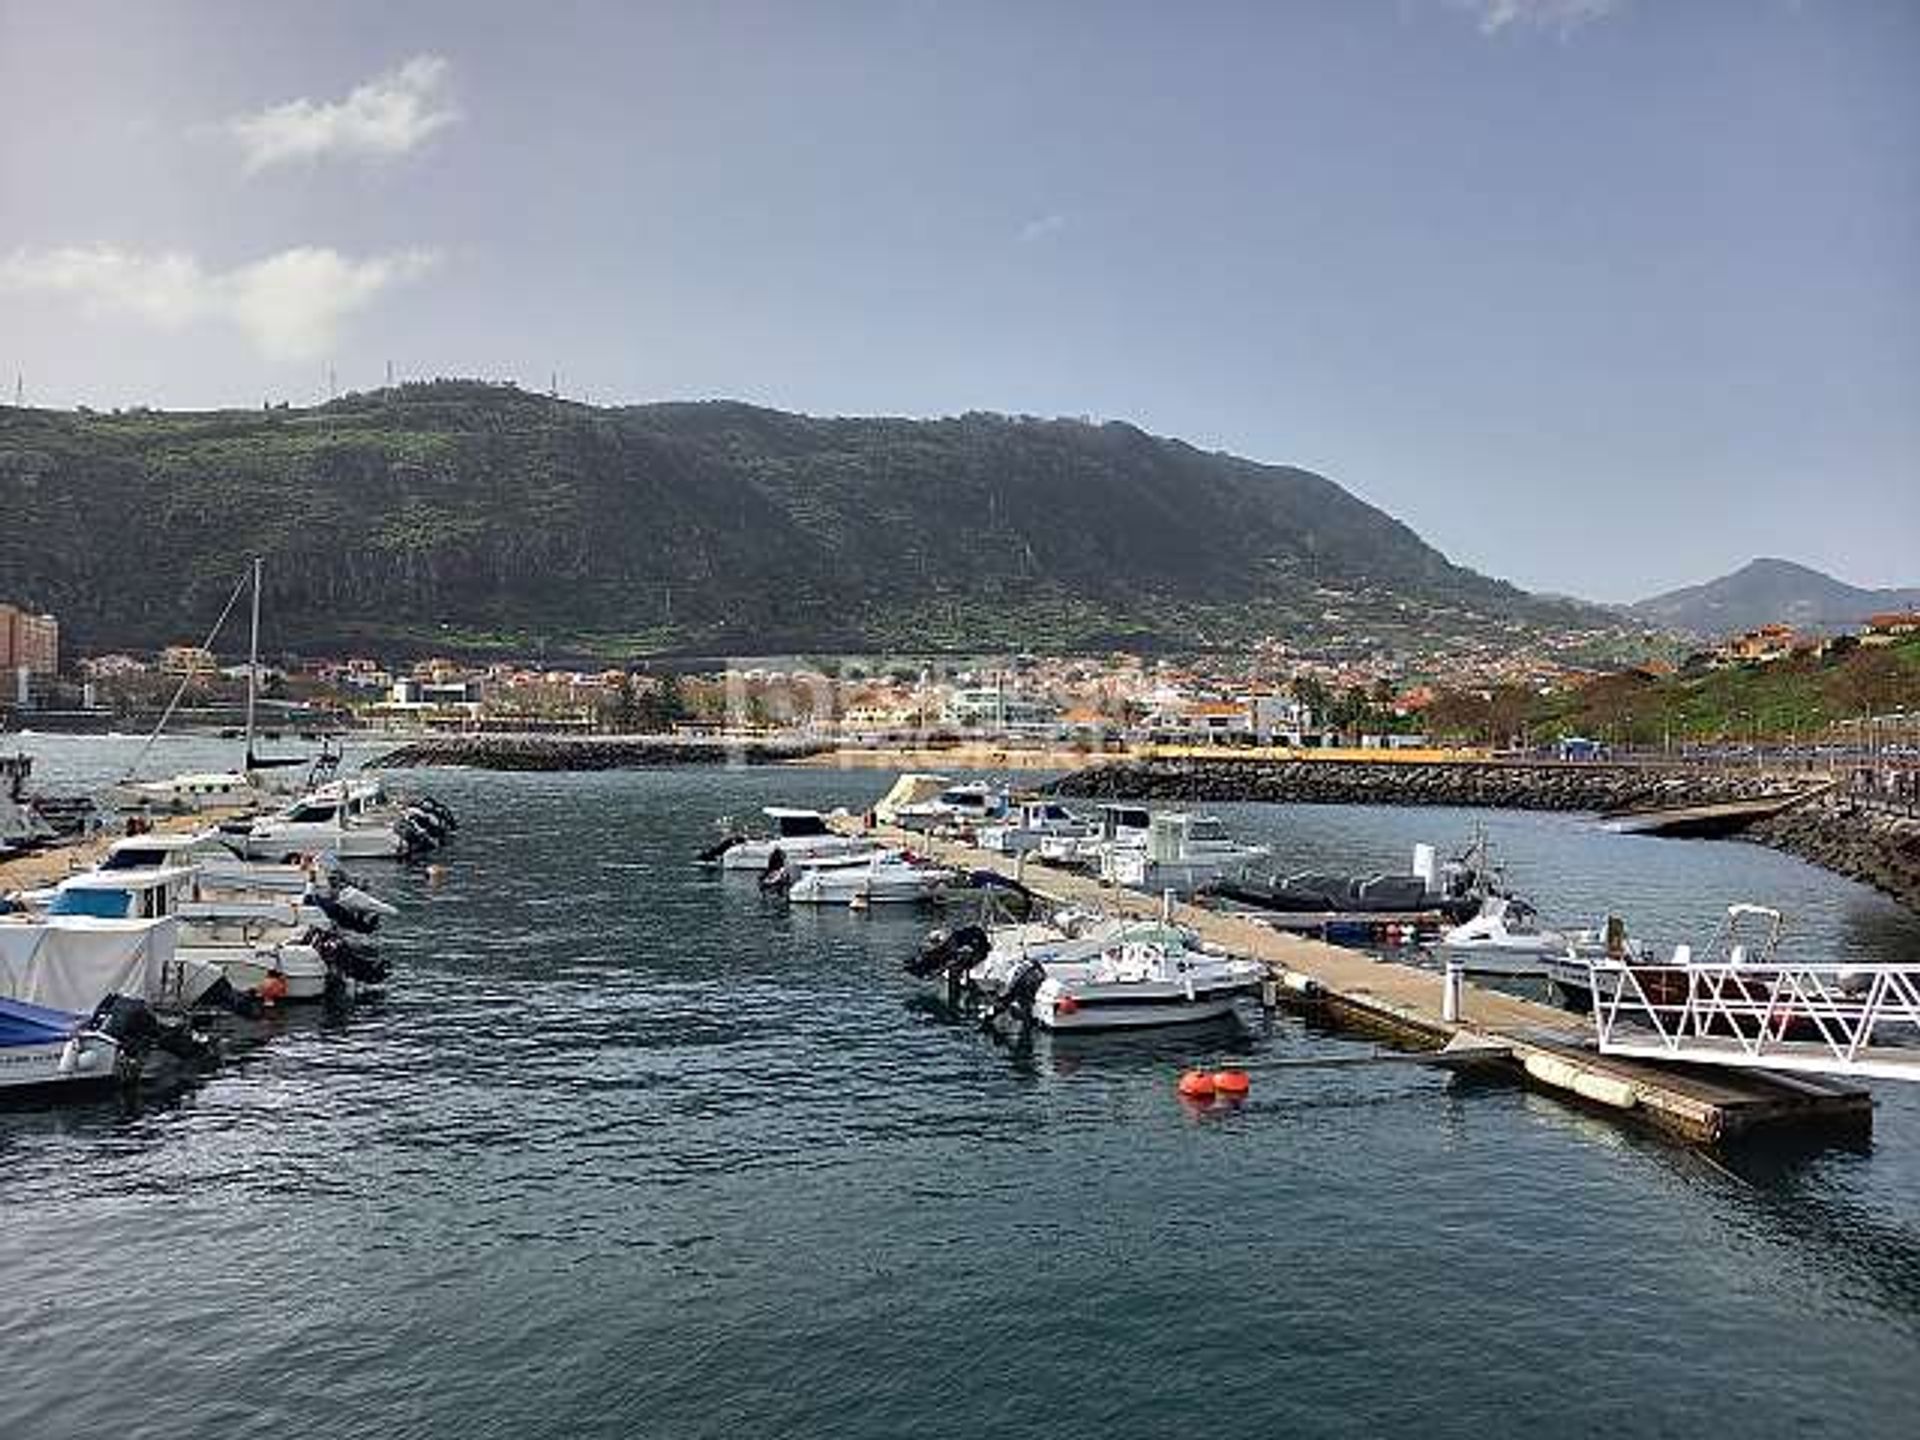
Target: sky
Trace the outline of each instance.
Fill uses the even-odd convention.
[[[817,413],[1089,415],[1328,475],[1467,564],[1532,588],[1619,602],[1712,577],[1761,554],[1795,558],[1864,585],[1920,584],[1920,4],[1899,0],[1331,0],[1316,3],[874,0],[864,3],[194,3],[0,0],[0,398],[44,405],[207,407],[313,400],[396,377],[482,375],[604,403],[724,396]]]

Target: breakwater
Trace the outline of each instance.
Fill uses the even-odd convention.
[[[1773,778],[1751,772],[1710,772],[1634,766],[1453,762],[1429,764],[1353,761],[1272,761],[1198,760],[1182,758],[1119,762],[1093,766],[1057,780],[1051,788],[1063,796],[1204,802],[1253,801],[1304,803],[1436,805],[1567,811],[1647,809],[1751,799],[1810,788],[1811,782]]]
[[[599,771],[695,765],[741,764],[758,765],[789,762],[818,752],[818,746],[788,742],[742,741],[680,736],[585,736],[482,733],[426,737],[400,745],[368,762],[370,768],[450,767],[507,771]]]
[[[1318,761],[1264,762],[1163,759],[1098,765],[1062,778],[1048,788],[1063,796],[1194,803],[1259,802],[1455,806],[1588,812],[1716,804],[1812,789],[1823,777],[1776,777],[1753,773],[1638,766],[1483,763],[1412,764]],[[1866,808],[1843,796],[1818,795],[1777,816],[1756,822],[1741,835],[1879,889],[1920,912],[1920,820]]]

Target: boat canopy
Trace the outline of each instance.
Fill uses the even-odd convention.
[[[893,823],[899,810],[905,807],[923,804],[936,797],[952,783],[949,777],[921,772],[908,772],[900,775],[875,807],[876,817],[883,823]]]
[[[134,920],[73,917],[28,924],[0,924],[0,997],[80,1015],[89,1015],[106,996],[116,993],[151,1001],[162,996],[165,968],[173,961],[179,926],[174,919]]]
[[[773,821],[778,835],[782,838],[792,838],[828,834],[829,830],[825,819],[818,811],[783,807],[766,807],[763,812]]]

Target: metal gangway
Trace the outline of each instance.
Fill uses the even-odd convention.
[[[1625,954],[1591,960],[1593,1012],[1600,1054],[1640,1059],[1920,1082],[1920,964],[1804,962],[1781,960],[1776,951],[1783,922],[1778,911],[1754,905],[1734,905],[1708,957],[1697,960],[1681,945],[1666,962]],[[1741,935],[1754,921],[1766,928],[1758,945],[1750,945]]]

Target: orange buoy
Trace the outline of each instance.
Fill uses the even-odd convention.
[[[1208,1072],[1197,1070],[1188,1070],[1181,1075],[1177,1088],[1180,1096],[1191,1099],[1204,1099],[1214,1096],[1216,1077]]]
[[[1246,1095],[1250,1088],[1250,1078],[1245,1071],[1234,1069],[1227,1069],[1216,1072],[1210,1077],[1214,1092],[1219,1095],[1237,1097]]]
[[[285,998],[288,992],[288,985],[284,975],[277,971],[271,971],[263,980],[257,990],[263,1005],[272,1006]]]

